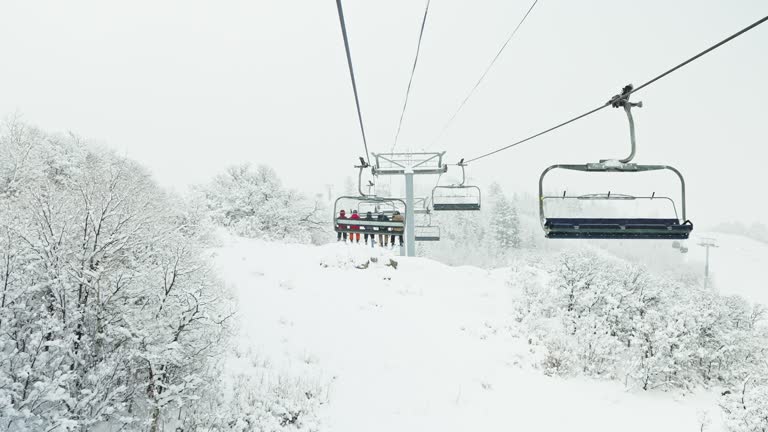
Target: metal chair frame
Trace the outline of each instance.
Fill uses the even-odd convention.
[[[380,197],[363,193],[362,188],[362,171],[369,166],[361,159],[361,165],[355,167],[359,169],[358,184],[358,188],[359,196],[340,196],[334,201],[333,226],[335,232],[348,232],[356,233],[360,232],[373,231],[377,233],[383,232],[382,227],[387,232],[391,231],[400,233],[400,231],[405,229],[405,221],[401,222],[394,221],[367,221],[363,219],[358,219],[352,220],[348,218],[343,219],[337,218],[340,211],[339,205],[340,201],[345,200],[357,201],[357,207],[365,203],[372,203],[376,206],[391,206],[394,212],[397,208],[397,203],[401,204],[402,210],[401,214],[405,215],[407,208],[406,202],[399,198]],[[350,226],[357,226],[361,229],[351,229]]]
[[[479,211],[481,208],[481,191],[479,187],[470,185],[465,185],[466,180],[465,167],[466,165],[462,159],[457,165],[461,167],[462,173],[462,181],[458,184],[442,186],[435,186],[432,191],[432,209],[435,211]],[[441,197],[435,193],[439,190],[471,190],[476,191],[476,200],[471,201],[473,202],[462,203],[440,202],[441,199],[450,198],[462,198],[464,199],[475,198],[474,196],[445,196]]]
[[[686,217],[686,186],[684,178],[680,171],[670,165],[642,165],[631,162],[636,152],[635,126],[631,111],[632,107],[642,107],[642,103],[629,103],[629,97],[632,87],[627,85],[622,94],[613,99],[613,107],[623,107],[629,121],[631,148],[629,156],[620,160],[610,159],[601,160],[597,163],[577,164],[559,164],[550,166],[543,171],[539,179],[539,212],[541,224],[547,238],[593,238],[616,239],[687,239],[692,229],[692,224]],[[678,217],[675,201],[668,197],[644,196],[597,194],[574,196],[545,196],[543,184],[545,176],[554,169],[560,169],[596,173],[633,173],[664,170],[672,171],[680,180],[681,202],[681,218]],[[545,216],[544,201],[552,199],[590,199],[609,200],[664,199],[672,202],[675,218],[664,219],[660,218],[549,218]]]
[[[431,214],[427,213],[427,225],[415,225],[415,232],[416,230],[415,239],[417,241],[440,241],[441,233],[440,227],[432,225]]]

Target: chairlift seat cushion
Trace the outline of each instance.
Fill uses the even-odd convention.
[[[636,219],[618,218],[546,218],[544,226],[547,238],[565,239],[570,238],[624,239],[687,239],[693,227],[690,223],[681,223],[676,219],[640,218]]]
[[[480,210],[480,203],[433,203],[433,210],[438,211],[476,211]]]

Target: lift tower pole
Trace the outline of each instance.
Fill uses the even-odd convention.
[[[414,179],[414,175],[441,174],[447,172],[447,165],[443,164],[442,159],[445,152],[420,152],[416,153],[406,152],[404,153],[388,153],[384,154],[372,153],[374,160],[372,168],[372,173],[377,176],[382,175],[403,175],[405,182],[405,200],[406,204],[405,215],[405,245],[404,256],[415,256],[416,249],[415,244],[415,232]]]
[[[710,238],[703,238],[697,245],[704,247],[706,251],[705,270],[705,274],[704,285],[705,289],[708,287],[709,277],[710,248],[714,248],[718,247],[714,239]]]
[[[405,178],[406,206],[406,212],[405,219],[406,223],[405,232],[405,238],[406,256],[415,256],[415,230],[414,223],[415,225],[414,210],[414,180],[413,178],[414,174],[412,169],[406,169],[404,174]]]

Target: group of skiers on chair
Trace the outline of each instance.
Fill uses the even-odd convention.
[[[374,246],[375,235],[378,235],[378,242],[380,246],[395,246],[396,239],[400,240],[398,245],[403,246],[403,227],[363,227],[356,225],[337,225],[337,229],[359,230],[363,232],[364,241],[367,245],[370,239],[371,246]],[[342,219],[372,221],[381,221],[404,222],[404,218],[399,211],[394,211],[391,219],[383,213],[378,213],[374,219],[372,212],[367,212],[364,218],[361,218],[357,210],[352,210],[352,214],[348,216],[345,210],[341,209],[337,218]],[[348,236],[350,242],[360,243],[361,236],[359,232],[337,232],[337,242],[343,239],[346,243]]]

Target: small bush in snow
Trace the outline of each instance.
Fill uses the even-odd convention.
[[[226,414],[222,419],[222,430],[237,432],[279,432],[283,431],[312,432],[318,431],[320,424],[317,414],[319,406],[325,402],[326,390],[318,386],[310,385],[302,380],[279,378],[275,384],[271,382],[262,374],[259,380],[251,373],[235,376],[232,399],[227,401]]]
[[[727,392],[723,396],[721,403],[721,407],[725,415],[725,422],[730,432],[764,432],[768,431],[768,379],[756,380],[749,377],[737,390]]]

